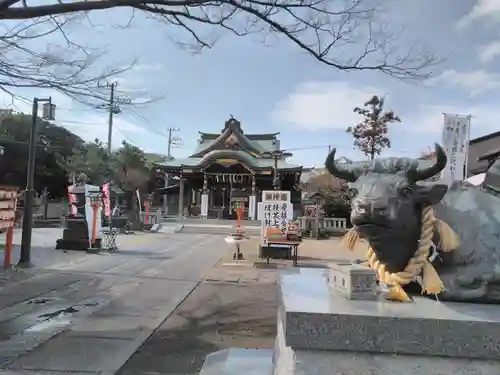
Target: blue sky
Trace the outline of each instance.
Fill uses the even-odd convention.
[[[351,111],[374,94],[386,95],[387,108],[393,109],[403,121],[391,129],[392,149],[385,151],[383,155],[417,156],[440,138],[443,112],[472,114],[472,138],[500,129],[500,114],[497,97],[500,93],[500,0],[459,1],[455,0],[420,0],[416,1],[389,1],[387,17],[393,21],[394,27],[405,26],[401,42],[404,48],[417,39],[447,60],[435,69],[434,78],[418,83],[402,82],[381,73],[341,72],[321,64],[283,38],[271,41],[271,45],[265,46],[258,36],[238,37],[224,33],[212,49],[195,55],[185,51],[172,41],[180,38],[178,30],[138,16],[129,28],[120,28],[115,25],[127,23],[128,10],[115,10],[91,14],[94,27],[82,23],[71,28],[72,35],[109,48],[102,62],[110,65],[123,64],[135,58],[140,59],[135,67],[118,78],[120,96],[143,97],[161,95],[161,99],[137,108],[122,106],[122,113],[116,116],[112,144],[117,147],[124,138],[147,151],[166,153],[167,139],[164,135],[169,126],[182,129],[177,135],[182,137],[182,146],[172,150],[175,157],[187,156],[195,149],[198,131],[219,132],[231,113],[240,120],[246,133],[280,132],[283,149],[308,148],[294,151],[293,161],[305,165],[322,165],[329,145],[338,148],[340,154],[356,159],[363,158],[351,147],[352,141],[344,129],[360,119]],[[107,140],[107,115],[82,105],[58,94],[52,94],[59,109],[57,122],[89,140],[96,138]],[[30,90],[26,95],[49,96],[51,92]],[[14,102],[17,110],[30,111],[24,103]],[[3,107],[10,104],[8,98],[1,98]]]

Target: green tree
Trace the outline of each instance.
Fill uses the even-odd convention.
[[[66,129],[38,119],[38,135],[36,151],[35,187],[39,192],[47,187],[50,194],[57,198],[63,195],[67,185],[68,177],[64,166],[66,161],[73,154],[73,150],[84,146],[84,141],[79,137]],[[0,126],[0,143],[5,149],[4,155],[0,159],[0,181],[4,184],[13,185],[23,188],[26,183],[26,176],[27,172],[29,132],[32,125],[32,120],[31,116],[11,111],[3,111]]]
[[[350,126],[345,130],[352,135],[354,139],[353,143],[354,147],[359,149],[363,153],[368,156],[373,160],[375,156],[380,154],[383,149],[391,147],[391,142],[388,136],[388,128],[391,123],[400,123],[401,121],[399,117],[395,115],[393,111],[388,111],[384,112],[384,97],[380,98],[376,95],[364,104],[364,108],[357,107],[353,110],[364,117],[363,121],[354,126]]]
[[[107,182],[112,182],[115,178],[115,171],[114,167],[115,163],[115,159],[114,155],[109,155],[103,144],[99,139],[95,139],[94,142],[88,143],[80,148],[75,148],[71,157],[67,159],[64,165],[72,180],[80,173],[85,173],[89,179],[89,183],[97,185],[101,185]]]
[[[130,218],[134,228],[140,228],[139,208],[135,193],[138,188],[140,195],[146,193],[148,188],[148,183],[150,179],[150,171],[147,165],[147,161],[145,153],[139,148],[124,141],[121,148],[115,153],[115,162],[116,180],[120,186],[126,193],[132,208],[132,214]]]

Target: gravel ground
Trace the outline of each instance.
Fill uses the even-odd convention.
[[[139,349],[119,371],[119,375],[150,375],[154,374],[185,375],[198,374],[206,355],[215,351],[231,347],[250,348],[273,348],[276,334],[277,288],[276,284],[258,284],[202,283]]]

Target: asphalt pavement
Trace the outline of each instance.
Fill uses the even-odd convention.
[[[0,374],[53,374],[60,373],[83,374],[114,374],[154,331],[193,290],[199,283],[203,274],[217,262],[227,247],[222,236],[201,234],[182,234],[142,233],[119,237],[120,249],[112,253],[87,254],[83,252],[64,252],[53,248],[59,234],[57,230],[40,229],[33,233],[33,261],[37,267],[26,270],[14,270],[1,274],[0,285]]]

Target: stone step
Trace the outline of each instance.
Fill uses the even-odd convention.
[[[206,356],[204,363],[199,375],[273,375],[273,350],[267,349],[251,349],[231,348],[212,353]]]

